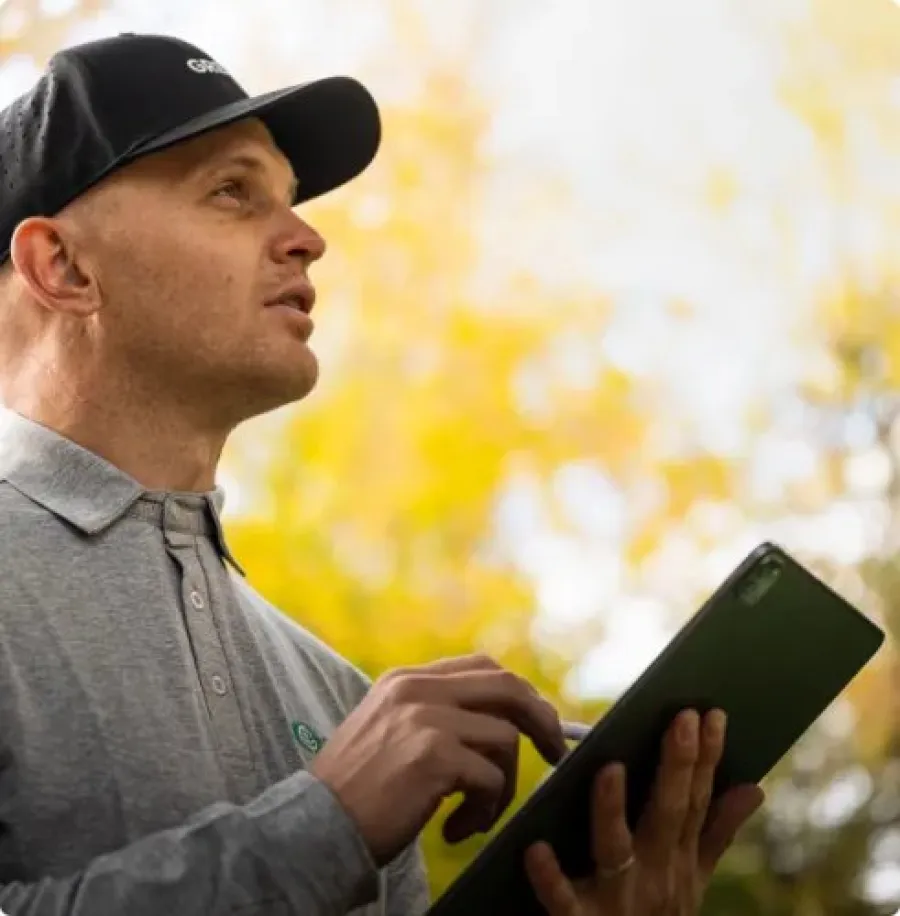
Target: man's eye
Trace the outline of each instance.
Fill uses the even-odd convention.
[[[216,189],[213,196],[218,198],[223,197],[241,201],[248,199],[249,195],[249,189],[246,182],[238,179],[231,179],[221,183]]]

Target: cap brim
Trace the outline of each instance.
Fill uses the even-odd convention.
[[[299,186],[296,203],[307,201],[342,185],[358,175],[372,162],[380,144],[382,124],[375,99],[362,84],[351,77],[332,77],[234,102],[206,113],[142,144],[131,152],[130,158],[158,151],[188,139],[247,118],[256,117],[266,124],[279,148],[292,164]]]

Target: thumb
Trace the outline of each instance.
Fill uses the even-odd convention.
[[[761,806],[765,797],[763,791],[758,785],[742,785],[730,790],[720,797],[714,805],[700,840],[698,852],[699,866],[704,875],[711,875],[722,856],[732,843],[738,831],[745,823]]]

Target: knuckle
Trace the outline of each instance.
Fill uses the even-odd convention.
[[[699,805],[706,808],[710,804],[713,792],[715,772],[711,769],[706,770],[698,773],[691,788],[691,801],[692,805]]]
[[[669,821],[676,820],[685,814],[690,803],[689,797],[687,793],[667,792],[662,792],[658,801],[658,809],[660,814],[664,819]]]
[[[482,652],[476,652],[471,657],[471,661],[474,667],[495,670],[501,669],[500,665],[493,657],[486,653]]]
[[[413,732],[427,732],[434,729],[433,716],[433,710],[427,704],[419,702],[412,702],[405,705],[404,714],[404,718],[407,725]]]
[[[388,684],[398,679],[402,678],[412,670],[407,667],[398,667],[386,671],[379,679],[379,683],[384,684]]]
[[[408,670],[402,674],[392,677],[385,683],[384,694],[387,701],[399,705],[413,702],[422,692],[422,677]]]
[[[664,816],[667,821],[674,825],[680,823],[686,819],[689,809],[689,799],[686,797],[673,801],[665,811]]]
[[[530,692],[530,686],[519,676],[507,669],[498,668],[496,674],[498,682],[504,691],[514,696],[518,695],[525,696],[526,692]]]
[[[667,757],[673,770],[682,770],[688,768],[692,768],[698,759],[699,753],[699,747],[697,742],[690,742],[674,741],[669,745]]]
[[[419,767],[427,767],[432,773],[443,768],[444,756],[442,752],[445,739],[443,733],[438,729],[430,725],[424,725],[414,731],[410,744],[411,752],[409,761]]]
[[[711,792],[704,789],[703,790],[695,791],[691,795],[688,807],[692,815],[697,816],[704,814],[710,803]]]

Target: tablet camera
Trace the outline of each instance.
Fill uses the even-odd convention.
[[[768,554],[759,561],[746,575],[738,585],[737,592],[739,599],[745,604],[751,606],[758,604],[777,582],[783,570],[784,564],[783,558],[776,554]]]

